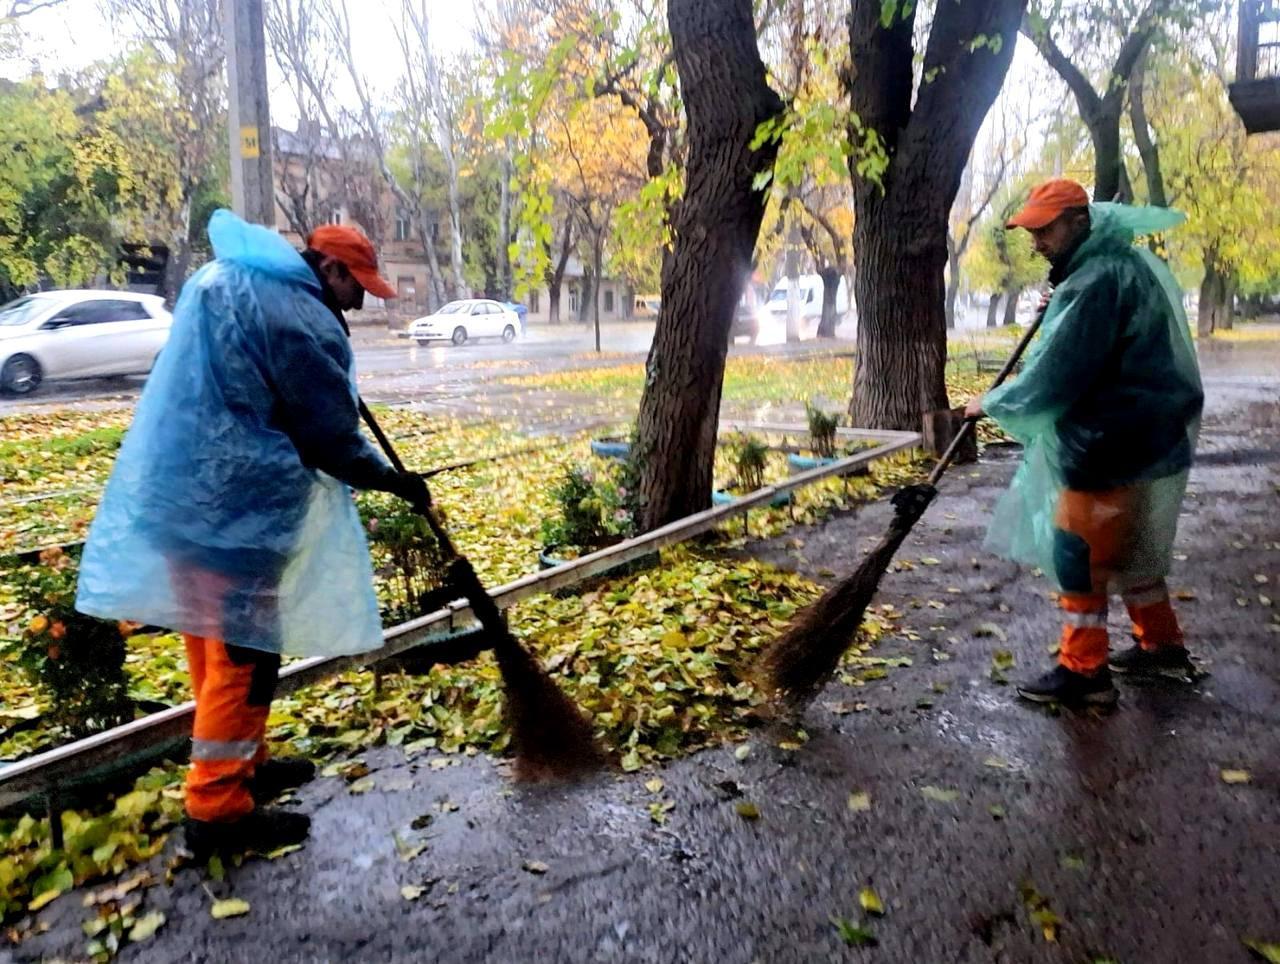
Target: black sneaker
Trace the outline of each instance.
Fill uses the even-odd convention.
[[[256,803],[261,804],[271,801],[285,791],[299,787],[313,779],[316,773],[316,767],[313,762],[301,757],[273,757],[258,765],[248,785]]]
[[[1194,677],[1195,669],[1185,647],[1178,645],[1168,645],[1149,650],[1135,644],[1130,648],[1110,656],[1109,667],[1113,672],[1138,676],[1162,676],[1183,679]]]
[[[1066,705],[1112,705],[1118,700],[1118,694],[1112,682],[1109,669],[1104,667],[1094,675],[1079,674],[1060,665],[1035,680],[1017,686],[1017,694],[1024,699],[1038,703],[1060,703]]]
[[[188,818],[184,821],[185,843],[197,863],[204,863],[214,855],[227,855],[251,851],[264,854],[284,846],[302,843],[308,835],[311,821],[309,817],[300,813],[272,808],[258,808],[239,820],[224,822],[201,821]]]

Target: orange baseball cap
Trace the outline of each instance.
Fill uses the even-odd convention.
[[[1033,189],[1025,206],[1005,224],[1008,229],[1020,227],[1033,230],[1045,227],[1069,209],[1089,206],[1090,196],[1080,184],[1070,179],[1059,178],[1046,181]]]
[[[378,298],[387,299],[397,297],[397,290],[379,274],[376,253],[370,241],[358,229],[345,225],[323,225],[315,230],[307,239],[307,247],[340,261],[365,290]]]

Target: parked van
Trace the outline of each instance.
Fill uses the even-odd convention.
[[[799,312],[801,320],[817,322],[821,319],[823,298],[823,282],[818,274],[806,274],[798,277],[799,299]],[[771,314],[785,322],[788,311],[788,299],[790,287],[790,279],[783,277],[775,286],[768,299],[767,307]],[[841,277],[837,290],[836,307],[837,319],[841,318],[848,312],[850,307],[848,287],[845,278]]]

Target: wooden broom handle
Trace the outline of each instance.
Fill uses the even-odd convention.
[[[398,472],[403,473],[407,471],[391,442],[362,398],[358,398],[359,413],[375,437],[392,466]],[[428,508],[424,515],[437,541],[447,556],[455,558],[458,554],[452,541],[433,509]]]
[[[927,484],[934,487],[953,462],[960,448],[976,428],[979,417],[967,417],[928,479]],[[1009,377],[1042,324],[1047,308],[1047,304],[1040,309],[991,385],[991,389],[998,387]]]

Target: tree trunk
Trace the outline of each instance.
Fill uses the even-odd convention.
[[[860,321],[858,329],[858,363],[855,368],[852,416],[854,427],[919,431],[925,412],[949,407],[944,378],[946,353],[945,294],[942,274],[946,259],[944,236],[947,224],[947,206],[935,212],[932,225],[897,213],[889,204],[867,203],[856,214],[854,249],[861,257],[855,285]],[[933,244],[925,239],[932,233]]]
[[[1122,42],[1106,81],[1105,92],[1100,96],[1090,81],[1055,43],[1044,20],[1033,23],[1029,18],[1023,29],[1048,63],[1066,83],[1076,99],[1080,116],[1089,131],[1094,150],[1095,174],[1094,201],[1132,201],[1132,192],[1122,160],[1120,125],[1127,85],[1161,23],[1154,2],[1138,20],[1133,31]]]
[[[751,0],[669,0],[668,19],[687,122],[686,189],[673,214],[673,246],[662,267],[662,297],[638,419],[636,455],[639,463],[643,529],[651,529],[710,506],[721,390],[729,333],[742,284],[750,276],[753,252],[768,195],[752,186],[757,174],[772,167],[777,148],[773,141],[751,149],[758,125],[781,114],[784,105],[768,84],[758,48]]]
[[[1215,252],[1206,252],[1204,256],[1205,274],[1200,287],[1197,324],[1198,334],[1202,337],[1209,337],[1217,331],[1231,330],[1234,322],[1234,304],[1237,282],[1233,273],[1220,269]]]
[[[428,293],[428,309],[432,311],[438,308],[447,300],[442,282],[440,265],[431,231],[432,224],[425,211],[418,205],[416,218],[422,250],[427,259],[429,288]]]
[[[590,320],[590,309],[597,286],[596,281],[594,264],[584,265],[577,317],[577,321],[583,325]]]
[[[498,222],[498,239],[495,252],[499,287],[504,300],[512,298],[514,294],[512,273],[509,248],[512,240],[511,221],[512,198],[511,191],[511,181],[514,175],[512,159],[512,142],[509,136],[505,141],[505,151],[502,162]]]
[[[562,287],[560,279],[557,279],[548,285],[548,320],[550,324],[560,324],[561,320],[560,314],[561,294]]]
[[[1023,289],[1011,289],[1005,290],[1005,302],[1003,323],[1004,327],[1009,327],[1017,323],[1017,310],[1018,300]]]
[[[855,196],[854,249],[858,258],[855,283],[858,317],[858,363],[855,367],[852,416],[855,427],[920,431],[924,413],[949,406],[944,377],[946,354],[945,270],[950,213],[976,134],[1007,73],[1026,0],[975,0],[937,5],[921,67],[936,79],[914,91],[913,72],[916,5],[899,5],[888,27],[882,24],[882,5],[851,0],[849,21],[851,61],[858,69],[846,79],[854,113],[880,136],[889,154],[889,164],[878,184],[859,175],[857,154],[848,161]]]
[[[956,245],[949,230],[947,238],[947,274],[945,294],[945,312],[946,326],[947,330],[953,330],[957,327],[956,312],[956,303],[959,291],[959,256]]]
[[[997,320],[998,310],[1002,294],[1000,291],[995,291],[990,296],[987,313],[986,324],[986,329],[993,329],[998,327]]]
[[[464,274],[463,249],[463,234],[460,197],[456,162],[450,155],[447,160],[448,178],[448,196],[451,250],[451,267],[454,297],[459,300],[468,296]]]
[[[1145,107],[1145,75],[1148,56],[1145,51],[1134,69],[1130,86],[1130,116],[1140,157],[1142,161],[1148,192],[1148,205],[1167,208],[1168,204],[1160,163],[1158,147],[1153,138]]]
[[[601,350],[601,321],[600,312],[603,251],[605,228],[602,226],[596,230],[593,240],[593,276],[595,280],[592,295],[592,311],[594,323],[595,349],[598,354]]]
[[[837,315],[838,303],[838,290],[841,277],[841,272],[834,266],[828,265],[819,269],[818,273],[823,283],[823,299],[821,319],[817,331],[817,338],[834,338],[838,319]]]
[[[1116,200],[1129,202],[1127,180],[1122,170],[1120,122],[1120,111],[1118,102],[1115,110],[1108,110],[1091,119],[1089,127],[1095,154],[1094,200],[1108,202]]]
[[[1219,298],[1215,311],[1215,329],[1219,331],[1232,330],[1234,323],[1234,304],[1237,282],[1233,273],[1222,277],[1219,292]]]
[[[172,309],[176,303],[188,273],[191,257],[190,229],[192,201],[189,195],[184,199],[178,211],[179,224],[171,239],[168,256],[162,277],[162,288],[157,292],[164,300],[166,307]]]
[[[800,290],[799,247],[800,238],[794,226],[789,230],[785,266],[788,285],[787,312],[785,326],[785,340],[789,343],[800,341],[801,294]]]
[[[1218,291],[1220,284],[1220,277],[1213,262],[1205,258],[1205,271],[1199,291],[1197,326],[1197,332],[1200,337],[1205,338],[1210,337],[1214,333],[1216,318],[1215,306],[1218,299]]]
[[[561,243],[561,248],[557,259],[547,276],[548,294],[548,314],[549,324],[561,324],[560,310],[563,279],[572,250],[572,219],[566,216]]]

